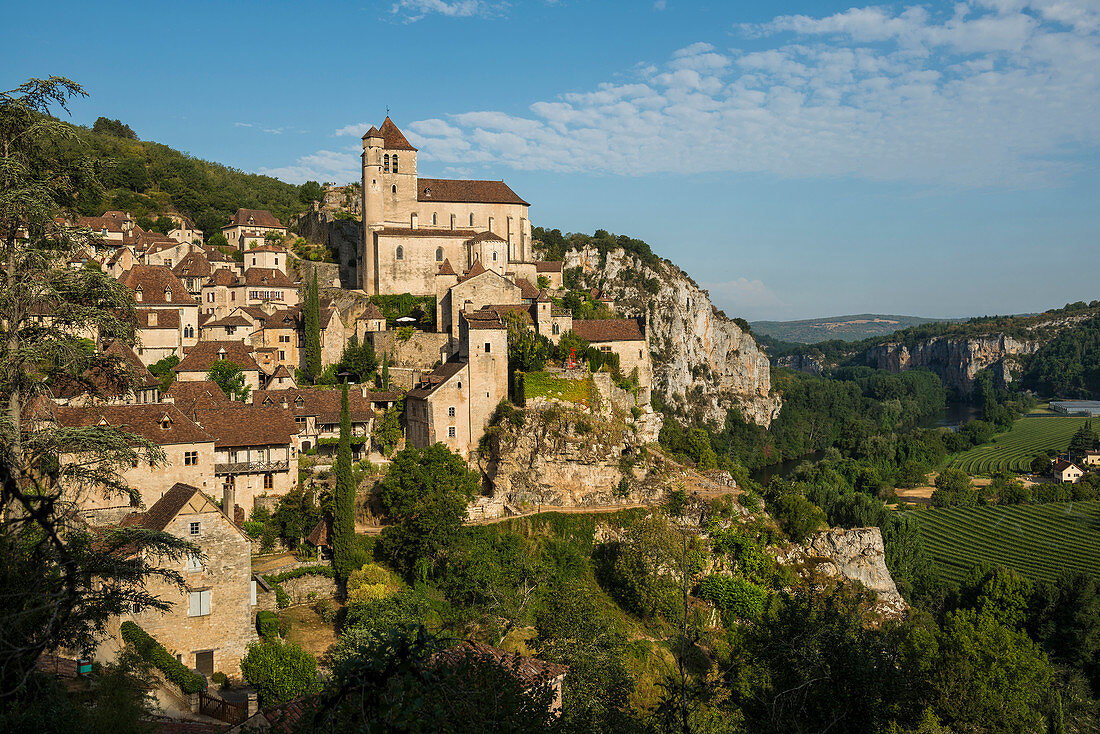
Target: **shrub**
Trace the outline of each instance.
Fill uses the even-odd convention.
[[[274,639],[278,634],[279,622],[276,614],[268,610],[262,610],[257,613],[257,630],[261,637],[265,639]]]
[[[265,524],[263,522],[251,521],[244,521],[243,527],[247,534],[253,539],[260,538],[265,528]]]
[[[329,599],[320,599],[313,604],[313,609],[324,623],[331,624],[336,618],[337,608],[334,602]]]
[[[132,621],[122,622],[120,632],[124,641],[131,645],[142,658],[165,674],[168,680],[174,683],[186,694],[196,693],[206,688],[206,682],[204,678],[188,669],[152,637]]]
[[[704,578],[700,585],[700,597],[711,602],[726,615],[747,620],[756,620],[762,614],[768,595],[765,590],[749,581],[741,578],[713,574]]]
[[[316,659],[297,645],[276,640],[266,640],[249,645],[247,653],[241,663],[241,669],[245,679],[258,692],[262,706],[268,706],[283,703],[318,690]]]
[[[782,529],[793,542],[800,543],[806,539],[809,535],[827,525],[823,511],[800,494],[784,494],[777,498],[769,509]]]
[[[210,681],[223,689],[229,687],[228,676],[224,673],[219,671],[214,673],[210,677]]]

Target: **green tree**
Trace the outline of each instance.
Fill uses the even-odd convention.
[[[383,552],[406,578],[426,578],[439,560],[441,554],[454,540],[466,517],[468,504],[480,490],[479,476],[468,469],[465,462],[440,442],[425,449],[407,447],[396,455],[386,475],[379,484],[378,496],[387,513],[395,523],[383,529],[381,540]]]
[[[383,390],[388,391],[390,387],[389,360],[388,353],[384,353],[383,357],[380,380],[380,385]]]
[[[302,184],[298,187],[298,197],[301,202],[308,204],[315,201],[322,201],[324,197],[324,190],[318,182],[310,180]]]
[[[354,563],[355,549],[355,500],[357,487],[352,474],[351,425],[349,403],[348,384],[342,384],[340,430],[335,470],[336,481],[333,502],[333,565],[338,577],[345,581],[356,567]]]
[[[112,528],[93,536],[63,496],[62,487],[136,502],[140,494],[121,480],[122,473],[139,461],[160,465],[165,455],[155,444],[112,426],[67,428],[32,419],[29,409],[40,399],[48,399],[49,382],[61,377],[81,385],[87,374],[104,375],[122,391],[132,388],[133,374],[118,357],[104,353],[78,335],[89,332],[133,346],[135,334],[134,303],[130,292],[101,270],[68,268],[68,262],[95,240],[90,231],[63,226],[64,217],[75,217],[82,192],[99,190],[94,164],[82,158],[67,160],[58,150],[73,144],[77,129],[52,117],[50,112],[85,94],[79,85],[60,77],[31,80],[0,95],[0,344],[0,482],[0,585],[4,600],[0,607],[0,710],[23,707],[36,660],[46,648],[91,649],[110,619],[136,606],[163,611],[171,604],[146,591],[154,577],[182,585],[182,579],[164,561],[178,559],[195,548],[171,535],[138,528]],[[61,457],[80,454],[81,461],[60,461]],[[44,324],[36,314],[50,315]]]
[[[135,132],[127,125],[116,119],[114,120],[100,116],[95,122],[92,128],[93,132],[109,135],[119,138],[133,140],[137,139]]]
[[[1086,421],[1074,434],[1071,439],[1069,446],[1069,451],[1079,456],[1083,455],[1087,451],[1095,449],[1100,443],[1100,439],[1094,429],[1092,428],[1091,421]]]
[[[303,318],[304,322],[304,371],[307,378],[310,382],[316,381],[321,374],[322,370],[320,339],[320,315],[319,290],[316,270],[314,270],[313,276],[307,288]]]
[[[378,366],[378,360],[372,345],[365,342],[360,344],[354,333],[350,338],[345,348],[338,367],[338,372],[347,372],[355,382],[365,384],[376,373]]]
[[[164,358],[149,366],[149,372],[161,380],[160,387],[162,392],[167,390],[175,378],[175,374],[172,369],[180,363],[180,356],[173,354]]]
[[[679,617],[677,608],[679,585],[671,570],[680,568],[680,537],[664,517],[658,515],[632,524],[626,530],[620,540],[606,544],[601,550],[607,567],[605,584],[614,598],[626,609],[643,617],[652,617],[659,614],[673,620]]]
[[[242,402],[247,401],[251,388],[246,382],[243,368],[230,360],[216,360],[211,365],[207,374],[207,379],[214,381],[230,400],[238,400]]]
[[[402,436],[401,422],[402,402],[399,401],[385,411],[382,417],[375,421],[372,434],[372,441],[376,448],[386,457],[392,456]]]
[[[262,706],[269,706],[286,702],[318,690],[316,658],[297,645],[276,639],[270,639],[257,643],[251,643],[240,664],[243,677],[258,693]]]
[[[973,487],[970,476],[963,470],[955,468],[945,468],[937,477],[935,481],[936,488],[931,497],[932,504],[938,507],[957,506],[975,506],[978,501],[978,496]]]

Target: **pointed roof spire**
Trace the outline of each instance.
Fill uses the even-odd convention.
[[[546,288],[540,290],[538,297],[536,299],[536,303],[552,302],[552,300],[549,296]]]
[[[395,150],[405,150],[416,151],[417,149],[411,145],[400,130],[392,121],[388,115],[378,131],[384,139],[384,148]]]
[[[441,265],[438,271],[437,275],[457,275],[449,261],[449,259],[445,259]]]
[[[372,125],[361,138],[365,140],[372,137],[380,137],[380,132],[376,127]]]

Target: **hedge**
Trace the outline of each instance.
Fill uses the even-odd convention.
[[[256,621],[257,623],[257,629],[260,636],[266,639],[273,639],[278,636],[279,628],[279,620],[275,613],[268,610],[262,610],[257,613]]]
[[[291,605],[291,599],[288,593],[282,588],[281,583],[288,580],[309,575],[320,575],[335,578],[333,567],[326,565],[315,565],[296,568],[274,575],[263,575],[264,580],[271,584],[276,594],[276,607],[281,609]]]
[[[205,678],[189,670],[152,637],[132,621],[126,621],[121,624],[121,635],[124,641],[132,645],[142,658],[165,674],[168,680],[176,684],[186,694],[198,693],[207,687]]]

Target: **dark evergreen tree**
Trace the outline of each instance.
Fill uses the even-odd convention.
[[[320,336],[320,315],[319,292],[316,269],[307,288],[305,308],[303,312],[305,337],[305,374],[310,382],[315,382],[322,372],[321,361]]]
[[[336,484],[333,505],[333,541],[334,567],[338,576],[345,580],[354,569],[352,559],[354,555],[355,513],[355,500],[356,488],[352,474],[351,426],[348,391],[346,381],[342,387],[340,432],[335,471]]]

